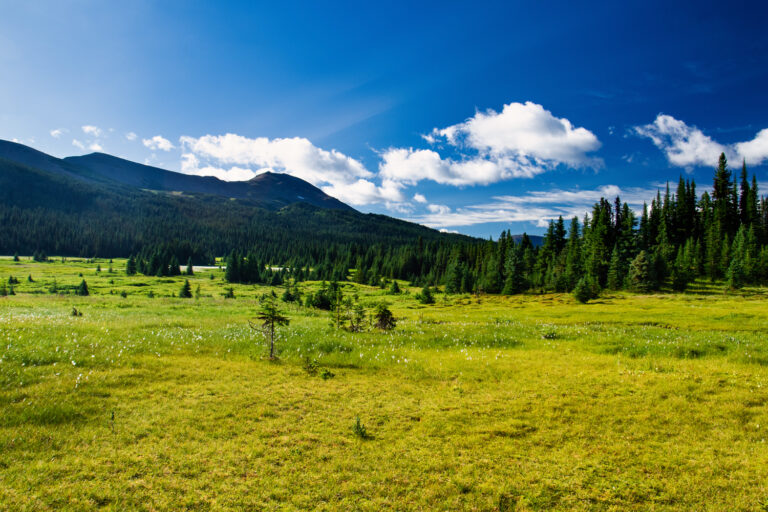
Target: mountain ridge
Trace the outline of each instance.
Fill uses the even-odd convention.
[[[320,189],[303,180],[289,175],[270,172],[262,173],[247,181],[226,181],[210,176],[199,176],[186,174],[138,163],[108,154],[98,152],[80,156],[71,156],[60,159],[18,143],[0,140],[0,157],[33,168],[68,176],[77,180],[108,184],[118,184],[144,189],[167,192],[184,192],[250,200],[264,208],[276,210],[293,203],[302,202],[329,209],[354,210],[352,207],[327,194]]]
[[[120,164],[142,171],[137,175],[114,178],[123,168],[113,165],[109,170],[99,166],[106,159],[114,165],[117,157],[96,156],[85,160],[59,159],[22,145],[0,142],[0,254],[32,254],[35,250],[58,255],[117,257],[135,254],[144,247],[172,242],[190,247],[188,254],[211,256],[227,254],[233,250],[258,250],[264,260],[285,262],[299,256],[305,260],[318,261],[333,257],[335,246],[354,244],[363,249],[377,245],[391,248],[413,244],[418,240],[444,243],[475,242],[480,240],[463,235],[441,233],[428,227],[382,215],[362,213],[332,198],[306,182],[287,175],[265,173],[239,185],[245,190],[240,198],[194,190],[181,193],[167,182],[160,183],[161,190],[144,188],[131,184],[154,177],[176,178],[159,169],[118,159]],[[298,190],[303,197],[307,191],[316,193],[316,202],[292,201]],[[287,182],[289,191],[282,190]]]

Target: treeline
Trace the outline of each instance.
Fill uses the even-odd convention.
[[[542,245],[537,248],[526,235],[518,239],[503,231],[498,241],[479,243],[455,243],[419,240],[418,244],[396,247],[380,244],[365,247],[360,245],[329,246],[321,258],[309,259],[293,257],[282,270],[268,269],[270,262],[256,255],[231,254],[227,262],[227,278],[232,282],[279,284],[290,278],[296,280],[348,280],[385,287],[390,279],[405,279],[418,286],[443,284],[447,293],[473,292],[515,294],[530,290],[568,292],[576,290],[587,298],[602,289],[649,291],[667,286],[682,292],[695,278],[706,277],[713,281],[725,279],[730,287],[768,283],[768,201],[759,197],[756,177],[749,178],[744,164],[738,179],[733,179],[724,154],[720,156],[711,193],[697,194],[695,182],[681,177],[674,192],[668,187],[645,205],[639,217],[618,197],[612,202],[602,198],[583,219],[573,218],[567,225],[562,218],[550,223]]]

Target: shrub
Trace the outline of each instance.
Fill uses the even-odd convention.
[[[418,301],[422,304],[434,304],[435,300],[430,287],[427,284],[418,295],[415,296]]]
[[[377,328],[384,330],[390,330],[395,328],[396,324],[396,319],[386,304],[382,303],[376,305],[373,313],[374,323]]]
[[[574,289],[573,292],[574,297],[581,303],[586,303],[590,300],[598,297],[600,292],[599,286],[591,276],[584,276],[579,280]]]
[[[370,434],[368,433],[366,428],[361,422],[360,418],[356,417],[355,423],[353,427],[353,432],[359,439],[366,440],[371,438]]]

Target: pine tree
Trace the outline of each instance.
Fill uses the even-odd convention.
[[[503,288],[502,293],[506,295],[511,295],[520,293],[525,290],[525,280],[522,260],[519,248],[516,247],[511,249],[508,253],[505,271],[507,276]]]
[[[191,256],[188,260],[186,268],[186,275],[193,275],[194,273],[193,265],[192,263],[192,259]]]
[[[617,290],[621,288],[624,280],[624,277],[622,272],[621,263],[618,246],[614,245],[611,257],[607,280],[607,288],[613,290]]]
[[[135,275],[137,271],[137,267],[136,260],[132,254],[131,254],[128,259],[126,263],[126,275]]]
[[[178,296],[181,298],[191,298],[192,296],[191,286],[189,281],[190,280],[186,279],[179,292]]]
[[[269,359],[275,359],[275,333],[276,327],[289,325],[290,321],[282,312],[279,308],[275,298],[271,295],[266,295],[260,299],[260,307],[255,318],[262,322],[261,329],[266,332],[269,338]],[[254,329],[260,328],[249,320],[249,325]]]
[[[654,288],[654,284],[653,274],[651,268],[651,263],[645,251],[641,251],[633,260],[630,265],[629,278],[630,287],[634,290],[642,293],[646,293]]]
[[[578,282],[573,292],[574,297],[581,303],[587,303],[588,301],[598,297],[600,292],[600,287],[594,278],[589,275],[584,275]]]
[[[416,295],[417,300],[422,304],[428,305],[430,304],[434,304],[435,300],[429,285],[425,285],[422,289],[420,293]]]
[[[85,280],[82,280],[78,287],[75,293],[79,296],[88,296],[89,294],[89,290],[87,284]]]

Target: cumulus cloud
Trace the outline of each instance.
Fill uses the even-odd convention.
[[[753,165],[757,165],[768,159],[768,129],[763,129],[757,134],[753,140],[734,144],[735,151],[746,160],[747,163]]]
[[[418,203],[423,203],[421,204],[427,203],[427,200],[425,196],[419,193],[415,193],[412,199]]]
[[[99,144],[95,142],[93,142],[88,146],[89,150],[96,152],[103,152],[103,147]]]
[[[212,175],[230,181],[248,179],[258,173],[266,171],[283,172],[305,180],[343,201],[356,205],[384,202],[398,203],[404,201],[401,184],[393,180],[385,179],[378,186],[371,179],[375,177],[361,162],[336,150],[326,150],[313,145],[308,139],[299,137],[270,139],[265,137],[250,138],[234,134],[208,135],[197,138],[186,136],[180,138],[182,150],[182,171],[189,174]]]
[[[82,150],[85,149],[85,145],[83,143],[76,139],[73,139],[72,141],[72,145]]]
[[[729,159],[738,161],[745,159],[748,164],[757,165],[768,159],[768,129],[761,130],[752,140],[728,145],[722,144],[714,140],[697,127],[689,125],[669,115],[659,114],[653,122],[646,125],[634,127],[632,131],[639,136],[649,138],[660,149],[664,152],[669,162],[673,165],[682,167],[703,166],[712,166],[716,165],[719,155],[724,152]]]
[[[157,135],[149,139],[143,139],[142,141],[144,146],[152,150],[156,150],[169,151],[174,148],[174,145],[167,139],[159,135]]]
[[[125,138],[129,141],[135,141],[138,137],[139,136],[135,133],[133,132],[129,132],[125,134]]]
[[[558,118],[538,104],[528,102],[506,104],[500,112],[490,110],[479,112],[464,122],[444,128],[434,128],[431,133],[421,136],[431,144],[443,142],[460,154],[460,158],[444,158],[432,149],[392,148],[383,153],[379,169],[382,176],[410,184],[415,184],[422,180],[431,180],[438,183],[460,186],[492,183],[513,178],[525,177],[529,178],[561,166],[573,168],[599,168],[603,161],[588,154],[602,146],[596,136],[586,128],[574,127],[568,119]]]
[[[54,129],[49,132],[51,136],[51,137],[59,139],[58,138],[67,130],[61,129]]]
[[[494,197],[492,202],[453,209],[443,205],[427,205],[428,213],[411,217],[409,220],[435,228],[453,227],[487,223],[533,222],[540,227],[546,227],[550,220],[557,219],[560,215],[567,219],[575,216],[581,218],[592,209],[593,204],[603,198],[611,199],[618,196],[637,211],[643,203],[656,194],[656,189],[638,188],[621,188],[615,185],[605,185],[595,189],[583,190],[565,190],[555,189],[547,191],[533,191],[517,196],[507,195]]]
[[[102,135],[102,131],[99,127],[91,125],[83,125],[81,128],[83,132],[84,133],[95,137],[99,137]]]

